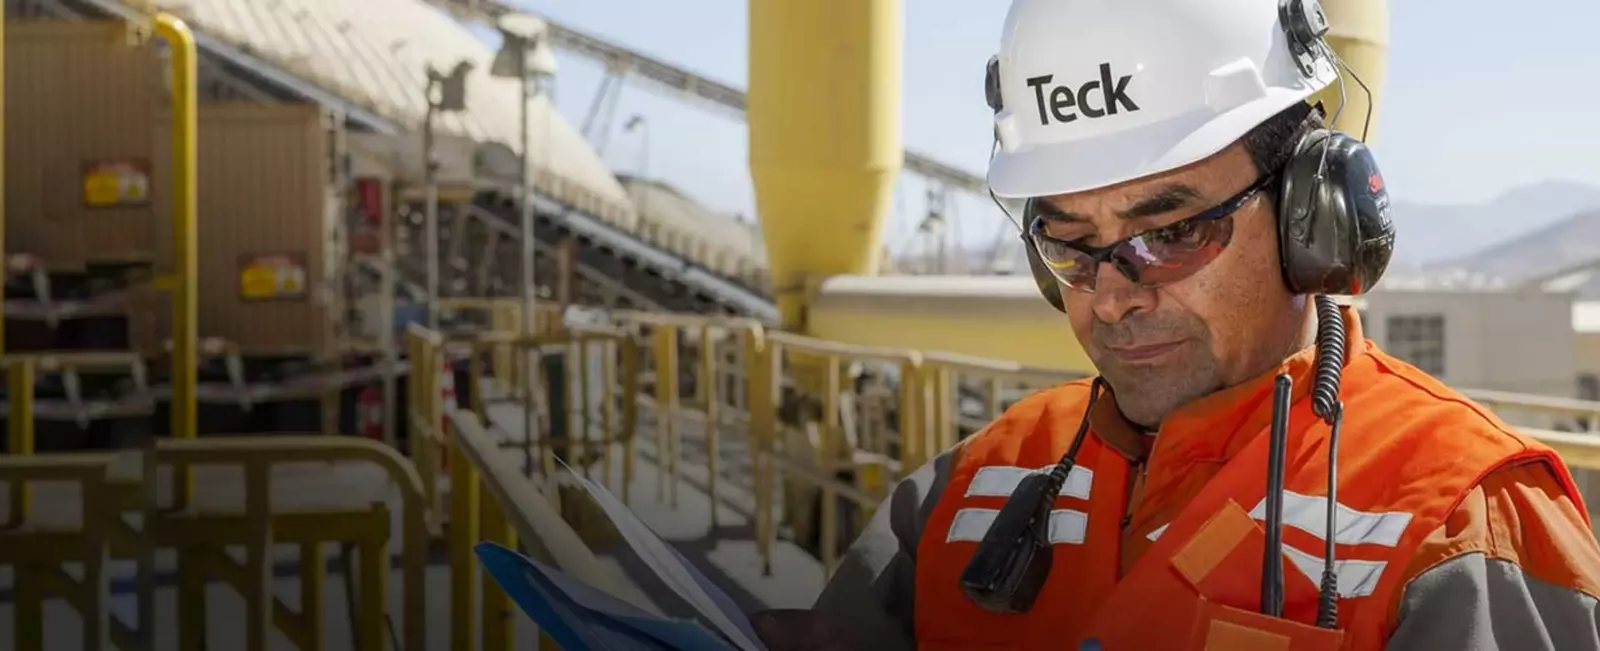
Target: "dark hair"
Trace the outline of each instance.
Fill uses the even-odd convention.
[[[1241,139],[1259,174],[1264,175],[1279,171],[1293,155],[1297,145],[1304,135],[1313,130],[1325,127],[1322,115],[1306,102],[1296,102],[1255,127]],[[1270,191],[1276,194],[1276,186]]]

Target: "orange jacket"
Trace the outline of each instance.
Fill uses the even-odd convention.
[[[1053,571],[1029,614],[999,616],[976,607],[960,591],[959,578],[994,514],[1027,472],[1052,466],[1066,450],[1088,403],[1087,380],[1037,394],[1016,405],[986,431],[968,439],[952,455],[949,480],[928,516],[915,552],[915,635],[918,649],[1074,649],[1093,637],[1106,649],[1382,649],[1394,630],[1405,588],[1418,574],[1447,559],[1476,549],[1516,561],[1519,556],[1548,559],[1547,568],[1526,568],[1545,580],[1591,593],[1600,570],[1593,540],[1574,539],[1572,523],[1588,529],[1588,519],[1571,477],[1556,455],[1415,369],[1382,353],[1353,329],[1342,391],[1345,407],[1339,454],[1339,633],[1312,628],[1322,564],[1328,428],[1308,408],[1312,350],[1286,361],[1282,368],[1192,404],[1168,419],[1156,437],[1139,436],[1120,420],[1109,394],[1094,408],[1091,432],[1051,514]],[[1273,378],[1281,369],[1296,379],[1287,450],[1284,511],[1286,607],[1282,621],[1258,617],[1267,449]],[[1536,513],[1519,526],[1533,534],[1496,542],[1486,531],[1518,527],[1496,520],[1508,511]],[[1520,472],[1527,481],[1512,484],[1494,479]],[[1527,471],[1527,463],[1543,464],[1550,472]]]

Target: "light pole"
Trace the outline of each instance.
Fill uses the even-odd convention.
[[[521,244],[522,264],[523,334],[534,335],[536,322],[535,221],[535,190],[531,176],[530,104],[540,91],[543,82],[556,74],[557,64],[544,38],[547,27],[542,19],[528,14],[510,13],[500,18],[496,25],[502,39],[502,44],[494,59],[490,73],[493,77],[518,79],[520,86],[520,112],[521,146],[519,183],[521,190]],[[531,451],[535,431],[532,388],[534,375],[538,366],[530,361],[541,357],[536,348],[518,356],[524,371],[525,384],[530,390],[524,400],[524,436],[525,472],[531,474],[533,465]]]
[[[426,69],[427,79],[426,95],[427,107],[423,128],[423,161],[425,184],[425,240],[429,327],[441,329],[439,313],[439,282],[438,165],[435,158],[434,118],[437,112],[457,112],[465,109],[465,81],[472,68],[470,61],[461,61],[447,74],[440,73],[430,65]]]

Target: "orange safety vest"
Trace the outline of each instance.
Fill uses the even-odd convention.
[[[1329,427],[1310,412],[1308,363],[1286,366],[1295,377],[1296,395],[1289,421],[1283,521],[1285,606],[1283,619],[1259,615],[1269,437],[1260,419],[1220,414],[1216,430],[1246,422],[1248,439],[1167,524],[1151,533],[1151,546],[1122,573],[1125,522],[1135,470],[1126,457],[1091,430],[1053,508],[1050,526],[1054,568],[1029,613],[996,615],[968,601],[958,580],[996,513],[1026,473],[1052,467],[1069,446],[1089,400],[1087,380],[1046,391],[1019,402],[986,431],[966,440],[955,453],[949,482],[926,522],[917,551],[915,631],[919,649],[1092,649],[1091,638],[1105,651],[1184,650],[1274,651],[1381,650],[1393,628],[1406,571],[1424,537],[1437,528],[1482,477],[1511,462],[1545,458],[1574,502],[1582,504],[1569,473],[1550,449],[1519,434],[1432,379],[1364,343],[1344,368],[1345,417],[1340,433],[1337,560],[1339,630],[1314,628],[1323,559]],[[1254,413],[1269,409],[1273,372],[1257,379],[1229,409]]]

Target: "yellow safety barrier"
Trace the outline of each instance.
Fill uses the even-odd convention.
[[[116,352],[61,352],[14,354],[0,357],[0,368],[4,369],[7,376],[8,418],[6,451],[12,455],[32,455],[36,449],[34,392],[38,372],[71,372],[102,369],[128,372],[134,375],[143,374],[142,361],[137,354]],[[8,526],[20,523],[28,514],[30,490],[28,482],[17,482],[9,495]]]
[[[682,456],[680,417],[691,411],[704,422],[709,497],[717,501],[723,424],[744,426],[750,451],[758,548],[768,569],[776,535],[778,478],[792,485],[782,494],[795,496],[801,487],[820,492],[820,554],[826,568],[834,567],[842,541],[838,531],[839,498],[853,502],[863,521],[883,498],[890,483],[955,443],[962,428],[952,396],[961,379],[974,379],[986,382],[990,418],[1022,392],[1073,380],[1078,374],[998,361],[898,349],[850,345],[764,329],[758,322],[738,319],[616,311],[609,316],[624,329],[648,330],[652,348],[650,380],[654,394],[638,397],[652,409],[655,418],[657,458],[662,465],[660,493],[675,506],[680,476],[678,461]],[[846,427],[843,400],[855,392],[845,388],[843,372],[849,364],[866,364],[894,370],[901,380],[895,403],[899,421],[895,434],[872,441],[864,440],[862,422]],[[746,393],[742,413],[715,392],[720,360],[713,332],[741,339]],[[698,340],[700,359],[690,366],[698,394],[687,411],[679,403],[680,349],[684,339]],[[818,403],[815,413],[780,419],[786,397],[810,393]],[[808,519],[808,499],[789,499],[784,512],[792,521]],[[781,379],[797,371],[808,380],[787,386]],[[854,481],[839,481],[839,473],[854,473]],[[710,510],[714,527],[718,508]]]
[[[678,464],[693,420],[704,426],[708,494],[716,504],[723,476],[728,427],[748,446],[749,490],[754,496],[757,548],[769,573],[780,513],[791,522],[812,516],[794,495],[800,488],[818,497],[818,556],[831,572],[846,541],[838,526],[840,505],[849,504],[867,518],[895,481],[987,423],[1011,403],[1032,391],[1079,378],[1075,373],[941,353],[847,345],[769,330],[750,320],[614,311],[599,325],[544,324],[541,337],[499,330],[449,338],[417,327],[408,338],[415,373],[437,368],[441,356],[464,352],[470,358],[472,407],[458,410],[430,397],[414,415],[419,469],[447,453],[451,492],[447,514],[450,525],[452,648],[478,649],[474,621],[482,631],[482,648],[500,650],[512,645],[509,620],[516,612],[496,588],[475,585],[476,561],[471,547],[481,540],[522,547],[591,583],[643,599],[636,586],[595,566],[561,494],[567,476],[551,460],[558,453],[584,472],[597,456],[610,469],[612,447],[623,444],[623,499],[627,498],[635,455],[632,433],[654,432],[653,458],[660,470],[659,497],[671,502],[683,480]],[[580,411],[564,436],[512,442],[539,450],[538,478],[527,477],[505,451],[516,433],[492,431],[487,403],[532,394],[528,387],[501,384],[500,368],[485,368],[527,351],[568,355],[567,380],[588,388],[590,364],[583,359],[595,345],[616,345],[620,351],[615,379],[602,382],[601,438],[590,439],[589,396],[579,397]],[[846,384],[853,368],[864,365],[899,376],[899,389],[889,397],[898,420],[877,440],[869,440],[848,403],[861,392]],[[1600,440],[1532,429],[1531,434],[1556,446],[1575,468],[1600,468]],[[625,414],[638,405],[655,421],[647,425],[626,414],[619,430],[604,415],[615,400]],[[1525,400],[1516,406],[1588,413],[1571,405],[1531,405]],[[777,500],[779,481],[789,483],[787,504]],[[424,381],[416,384],[425,396],[438,396]],[[681,392],[685,380],[694,383],[693,392]],[[809,413],[803,404],[808,399],[818,404]]]
[[[344,491],[318,485],[302,474],[274,481],[274,472],[311,461],[329,477],[337,477],[337,462],[365,462],[381,468],[400,501],[404,628],[401,649],[422,649],[425,640],[424,573],[428,537],[424,522],[421,486],[412,467],[391,448],[365,439],[307,436],[164,439],[142,457],[92,454],[20,455],[0,458],[0,480],[14,491],[20,483],[75,481],[79,495],[56,492],[29,496],[51,507],[0,532],[0,565],[13,566],[17,580],[16,600],[19,616],[38,611],[45,596],[62,597],[85,617],[86,648],[105,648],[108,640],[123,649],[153,649],[155,549],[173,549],[178,559],[179,649],[205,648],[205,583],[210,576],[223,580],[244,596],[248,622],[242,649],[265,649],[270,624],[302,650],[323,649],[323,589],[326,568],[321,546],[326,543],[353,543],[361,560],[356,634],[357,649],[388,649],[385,627],[391,515],[385,503],[329,506],[320,502],[341,497]],[[136,630],[104,616],[109,586],[102,568],[112,557],[137,560],[139,624]],[[243,470],[242,490],[232,491],[227,476],[199,475],[208,490],[183,508],[157,502],[158,480],[197,466],[233,466]],[[302,595],[298,614],[271,595],[270,550],[278,542],[298,545]],[[21,651],[45,648],[37,617],[21,616],[13,644]],[[61,569],[65,563],[84,563],[84,580],[74,580]],[[244,546],[248,558],[242,566],[224,551],[229,546]],[[81,513],[76,522],[60,522],[73,503]],[[140,515],[138,528],[122,518],[122,514]],[[235,498],[243,506],[210,504]]]
[[[514,610],[500,589],[488,584],[475,591],[476,559],[471,548],[481,540],[514,547],[520,539],[535,549],[536,554],[583,579],[598,583],[611,581],[595,575],[597,564],[574,530],[560,519],[558,484],[546,483],[542,489],[516,470],[502,450],[506,448],[480,424],[490,400],[488,379],[500,370],[484,368],[485,353],[492,353],[496,364],[509,363],[513,357],[554,347],[571,348],[579,360],[576,371],[581,383],[580,416],[569,420],[565,437],[515,442],[526,450],[538,449],[543,477],[556,477],[556,455],[587,470],[598,448],[605,483],[610,484],[614,445],[624,444],[624,460],[630,460],[636,408],[633,403],[619,398],[635,393],[637,352],[631,339],[618,332],[586,331],[548,332],[559,328],[546,324],[546,334],[530,336],[514,332],[492,332],[471,336],[447,338],[426,328],[413,327],[406,336],[412,376],[411,450],[431,508],[437,504],[439,482],[432,480],[435,469],[444,466],[448,471],[450,492],[448,512],[434,511],[434,521],[447,519],[451,575],[451,649],[479,649],[474,630],[481,630],[482,649],[509,649],[514,641],[510,624]],[[616,351],[621,370],[620,382],[608,376],[602,384],[601,436],[592,437],[587,357],[596,345]],[[446,356],[462,352],[468,357],[472,409],[462,410],[443,401],[436,387],[437,370]],[[632,463],[623,462],[623,486],[632,485]],[[526,387],[495,387],[513,394],[527,396]],[[473,613],[482,613],[478,628],[473,625]],[[614,412],[620,406],[620,424]]]
[[[105,504],[108,500],[107,475],[115,456],[99,454],[57,454],[0,457],[0,483],[8,486],[13,496],[10,526],[0,530],[0,566],[11,567],[14,582],[12,619],[14,627],[10,646],[17,651],[41,651],[46,648],[43,603],[49,597],[62,598],[81,615],[84,649],[105,649],[112,640],[121,649],[150,648],[148,643],[119,623],[115,631],[108,613],[109,585],[107,574],[113,531],[118,524]],[[71,481],[80,495],[77,525],[25,526],[14,505],[18,488],[28,482]],[[66,563],[81,564],[83,580],[74,579],[63,570]],[[143,616],[154,604],[142,598],[137,608]],[[145,634],[152,629],[141,627]]]
[[[450,649],[466,650],[507,651],[514,646],[512,619],[517,613],[504,594],[492,581],[485,581],[480,594],[473,590],[473,578],[479,571],[472,548],[480,541],[515,547],[520,543],[534,558],[658,616],[661,612],[637,585],[603,565],[552,504],[556,496],[521,474],[474,414],[459,410],[450,412],[453,495],[451,517],[450,553],[452,564]],[[482,646],[475,641],[471,617],[482,599],[480,627]],[[541,635],[540,649],[557,648],[549,638]]]
[[[191,507],[180,511],[146,511],[147,529],[159,546],[178,550],[180,650],[198,650],[206,647],[205,577],[221,577],[245,598],[247,606],[246,650],[264,651],[272,625],[303,650],[323,648],[322,604],[325,567],[321,546],[325,543],[353,543],[360,558],[355,647],[367,651],[388,650],[385,625],[391,522],[389,507],[381,502],[349,507],[293,505],[294,484],[275,482],[273,472],[289,464],[355,462],[370,463],[384,470],[389,484],[398,489],[401,511],[401,568],[403,585],[401,649],[422,651],[426,645],[425,569],[428,541],[423,486],[414,468],[392,448],[366,439],[309,435],[299,436],[179,439],[160,441],[146,465],[146,476],[167,465],[177,472],[197,466],[231,466],[244,470],[243,511]],[[277,543],[293,543],[300,548],[301,612],[294,613],[271,593],[270,550]],[[246,548],[246,560],[242,567],[224,550],[232,545]],[[338,473],[338,466],[324,466],[324,472]]]

